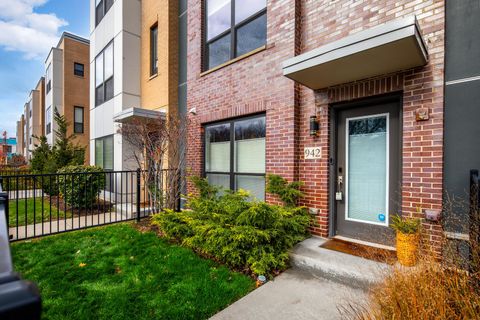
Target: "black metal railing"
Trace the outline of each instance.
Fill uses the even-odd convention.
[[[9,198],[8,205],[9,212],[8,221],[8,227],[11,241],[22,240],[114,223],[141,219],[166,208],[178,209],[180,196],[178,180],[176,176],[176,170],[162,170],[157,172],[136,170],[130,171],[81,172],[69,173],[12,175],[3,177],[5,191]]]
[[[2,180],[0,177],[0,319],[40,319],[41,313],[41,298],[37,287],[34,283],[20,279],[19,274],[15,273],[12,261],[10,250],[8,227],[8,211],[9,207],[8,202],[8,193],[2,191]]]

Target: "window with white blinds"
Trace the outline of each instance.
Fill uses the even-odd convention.
[[[243,189],[248,191],[252,194],[252,198],[260,200],[264,200],[265,196],[265,140],[266,133],[265,124],[265,116],[256,116],[243,119],[235,120],[218,124],[209,125],[205,127],[205,170],[206,176],[210,183],[221,187],[225,189],[231,189],[236,190]]]

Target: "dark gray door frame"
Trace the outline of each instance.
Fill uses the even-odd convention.
[[[328,193],[329,221],[328,236],[331,237],[335,236],[336,224],[336,211],[335,198],[337,155],[337,117],[340,110],[353,108],[357,108],[375,104],[390,102],[395,102],[399,103],[400,115],[403,115],[403,92],[396,92],[378,96],[364,98],[343,102],[333,103],[329,105],[329,166]],[[399,123],[400,131],[399,140],[400,149],[403,150],[403,117],[399,116]],[[400,158],[399,173],[400,181],[402,178],[402,165],[403,161]],[[402,193],[400,190],[399,199],[400,203],[402,203]],[[400,157],[402,158],[402,152],[400,152]],[[399,185],[403,185],[401,181]]]

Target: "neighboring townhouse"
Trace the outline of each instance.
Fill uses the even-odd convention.
[[[25,123],[24,125],[25,119],[23,114],[22,114],[19,121],[17,121],[16,132],[16,140],[17,142],[16,153],[25,157],[24,150],[24,129]]]
[[[31,156],[31,153],[39,142],[39,138],[45,134],[44,128],[45,120],[44,122],[45,110],[45,79],[42,77],[38,82],[34,90],[31,91],[27,104],[28,104],[28,140],[26,144],[28,151],[28,160]]]
[[[86,148],[85,164],[89,164],[89,122],[88,110],[90,109],[90,87],[89,82],[90,72],[90,47],[89,40],[64,31],[56,47],[52,48],[45,62],[45,111],[44,115],[45,119],[44,128],[48,143],[52,145],[55,143],[55,130],[57,130],[57,125],[54,120],[55,108],[62,115],[64,115],[69,124],[67,134],[75,137],[74,143]]]
[[[31,117],[30,116],[31,112],[30,109],[30,105],[31,104],[27,103],[24,105],[24,109],[23,116],[24,114],[23,131],[23,135],[24,133],[23,140],[24,141],[23,148],[23,154],[27,162],[30,160],[30,152],[29,147],[31,143],[30,128]]]
[[[91,0],[91,69],[96,71],[91,75],[91,99],[92,103],[90,111],[91,127],[90,162],[107,170],[135,170],[138,166],[130,154],[138,146],[130,146],[120,132],[121,124],[139,118],[158,118],[169,112],[178,112],[178,37],[177,33],[178,15],[178,1],[159,0],[122,0],[108,1]]]
[[[279,201],[265,192],[266,174],[278,174],[292,181],[303,181],[305,197],[299,203],[309,208],[317,223],[311,230],[313,234],[328,237],[336,236],[357,241],[393,245],[393,232],[388,228],[391,217],[399,213],[405,216],[425,217],[427,211],[434,216],[441,213],[443,196],[449,186],[467,187],[469,167],[480,167],[478,149],[473,147],[470,138],[478,134],[478,109],[471,102],[479,100],[465,94],[473,90],[478,94],[478,82],[468,82],[472,87],[453,93],[453,87],[447,86],[447,97],[452,97],[445,106],[445,1],[398,1],[348,0],[322,1],[288,0],[280,4],[275,1],[188,0],[188,53],[187,108],[190,112],[187,171],[192,175],[204,175],[211,183],[232,189],[248,189],[256,199],[274,202]],[[447,73],[452,79],[472,77],[478,80],[478,51],[470,44],[478,38],[478,1],[470,0],[460,4],[449,4],[462,8],[452,23],[452,41],[446,43],[456,60],[453,64],[457,67],[468,58],[471,62],[458,72]],[[455,149],[447,149],[447,161],[464,152],[474,158],[453,167],[444,186],[444,123],[445,107],[450,111],[451,139],[459,140],[464,121],[469,134]],[[425,220],[422,231],[437,253],[441,252],[442,227],[440,222]],[[456,101],[464,97],[460,119],[456,117]],[[461,182],[452,182],[454,176],[461,173]],[[467,38],[461,40],[462,31],[469,31]],[[468,17],[468,24],[462,25],[463,15]]]

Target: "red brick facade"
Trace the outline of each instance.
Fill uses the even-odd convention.
[[[261,112],[265,112],[267,121],[266,154],[266,172],[280,175],[290,180],[300,180],[305,183],[303,205],[319,209],[318,226],[312,229],[313,233],[328,237],[329,212],[328,191],[329,185],[329,106],[333,103],[397,92],[403,96],[402,197],[403,214],[415,215],[418,209],[440,209],[442,205],[444,42],[444,0],[393,1],[353,0],[339,0],[329,1],[303,0],[267,1],[267,44],[266,49],[246,58],[209,73],[202,74],[202,0],[189,0],[188,5],[188,89],[187,100],[188,110],[196,107],[196,115],[190,115],[191,122],[187,159],[189,174],[202,174],[202,125],[209,122]],[[398,73],[315,91],[297,84],[282,75],[282,62],[294,56],[360,31],[398,18],[416,15],[428,49],[429,61],[426,66]],[[424,224],[426,233],[436,249],[440,251],[441,231],[440,226],[435,224]],[[322,160],[304,160],[302,149],[307,146],[322,146]],[[320,134],[314,138],[309,136],[309,117],[316,113],[320,118]],[[428,108],[430,117],[428,121],[419,122],[415,121],[415,110],[421,107]],[[274,201],[273,197],[267,196],[267,201]]]

